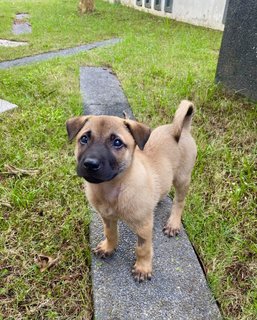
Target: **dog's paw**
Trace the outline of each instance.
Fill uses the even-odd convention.
[[[135,281],[140,283],[146,280],[151,280],[152,276],[152,272],[151,268],[146,268],[140,267],[135,264],[132,269],[132,274],[134,278]]]
[[[177,236],[180,232],[180,224],[178,225],[174,225],[170,223],[167,223],[166,226],[164,226],[163,230],[164,234],[168,236],[168,237],[172,237]]]
[[[109,245],[109,244],[107,240],[106,239],[102,241],[97,245],[97,247],[92,250],[94,254],[101,258],[105,258],[111,256],[114,252],[115,250],[116,249]]]

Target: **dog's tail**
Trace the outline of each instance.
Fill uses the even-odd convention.
[[[186,130],[190,131],[190,130],[192,119],[193,114],[195,109],[193,103],[187,100],[182,100],[175,114],[174,119],[172,123],[172,133],[176,141],[179,142],[180,137],[182,132],[182,130]]]

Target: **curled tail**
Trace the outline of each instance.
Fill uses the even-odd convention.
[[[180,137],[182,132],[182,130],[186,130],[190,131],[190,130],[192,119],[193,114],[195,109],[193,103],[187,100],[182,100],[175,114],[172,124],[172,133],[176,141],[179,142]]]

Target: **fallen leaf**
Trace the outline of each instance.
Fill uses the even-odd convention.
[[[49,256],[43,255],[44,254],[39,254],[35,256],[34,260],[36,264],[37,264],[40,269],[40,272],[43,272],[52,267],[56,265],[60,259],[59,255],[56,259],[55,257],[55,259]]]
[[[12,207],[10,203],[8,202],[4,202],[0,201],[0,206],[3,206],[11,209]]]

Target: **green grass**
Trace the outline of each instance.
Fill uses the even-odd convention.
[[[112,68],[120,80],[137,119],[153,127],[171,121],[175,108],[181,99],[193,99],[197,108],[193,130],[198,146],[198,157],[184,215],[184,224],[206,270],[208,282],[215,297],[219,303],[225,319],[255,319],[257,312],[256,182],[256,105],[243,98],[225,92],[214,84],[214,79],[221,37],[221,32],[204,29],[149,15],[118,5],[97,1],[95,14],[80,17],[77,13],[77,1],[1,1],[0,38],[14,39],[10,32],[12,20],[16,12],[28,12],[31,16],[32,34],[14,38],[31,42],[28,47],[0,49],[0,61],[32,54],[115,37],[123,37],[123,42],[117,45],[85,52],[69,58],[61,58],[24,67],[0,71],[0,97],[17,104],[18,108],[0,115],[1,156],[0,161],[0,313],[4,319],[66,319],[71,317],[89,319],[92,313],[91,287],[89,274],[90,258],[88,239],[89,213],[83,193],[83,182],[76,176],[72,145],[67,142],[65,122],[70,116],[81,114],[82,108],[79,86],[79,67],[88,65],[107,66]],[[40,253],[60,259],[53,268],[41,273],[34,259]],[[40,170],[36,175],[11,175],[6,173],[6,165],[13,165],[19,168]]]

